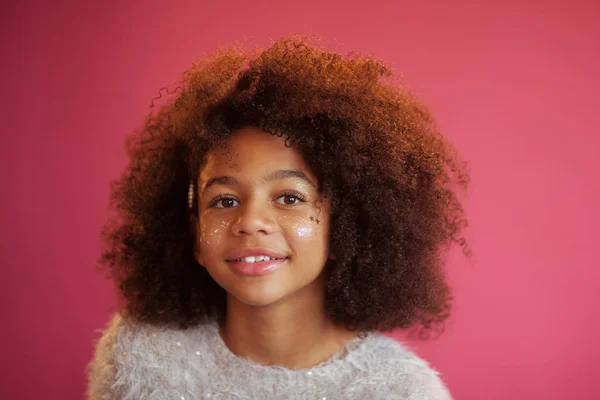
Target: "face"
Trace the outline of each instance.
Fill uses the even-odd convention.
[[[196,258],[218,284],[238,300],[246,304],[255,306],[268,305],[302,292],[313,290],[323,290],[320,278],[329,254],[329,235],[330,201],[318,191],[318,183],[302,156],[294,147],[286,147],[283,139],[266,133],[256,127],[244,127],[231,135],[225,148],[218,148],[210,151],[198,179],[198,201],[199,213]],[[259,261],[261,253],[276,259]]]

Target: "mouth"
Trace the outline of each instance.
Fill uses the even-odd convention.
[[[237,250],[229,254],[225,261],[230,262],[234,262],[241,263],[239,262],[250,263],[257,263],[275,261],[285,260],[289,257],[282,253],[271,250],[267,248],[248,248],[244,249]]]
[[[289,257],[285,254],[274,251],[267,248],[248,248],[235,251],[229,254],[226,261],[232,271],[238,275],[248,277],[257,277],[270,274],[278,269],[288,261]]]
[[[259,256],[248,256],[226,261],[232,271],[238,275],[249,277],[256,277],[266,275],[280,268],[290,257],[277,257],[263,256],[257,255]]]
[[[227,260],[227,262],[233,262],[258,263],[262,263],[272,261],[278,261],[285,260],[289,257],[273,257],[265,255],[258,255],[256,256],[251,256],[236,258],[238,259]]]

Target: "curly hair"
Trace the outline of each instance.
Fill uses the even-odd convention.
[[[226,293],[193,258],[194,234],[190,220],[197,217],[197,206],[188,209],[188,184],[197,178],[208,150],[222,143],[238,128],[251,125],[284,138],[287,146],[297,146],[325,190],[332,194],[330,248],[336,256],[327,278],[325,298],[326,316],[349,329],[385,331],[418,326],[425,335],[433,326],[441,326],[450,313],[452,294],[444,276],[445,252],[453,242],[459,242],[468,258],[472,258],[465,239],[458,235],[468,224],[452,183],[466,189],[470,179],[468,171],[452,145],[440,135],[430,112],[395,78],[392,70],[379,60],[355,54],[345,55],[325,51],[319,38],[291,34],[264,48],[236,44],[203,57],[183,73],[174,92],[181,91],[158,109],[153,104],[141,127],[129,136],[125,145],[130,162],[120,178],[111,183],[111,204],[118,214],[105,225],[102,235],[105,245],[99,264],[108,269],[119,290],[125,312],[144,322],[192,326],[207,318],[220,318],[226,311]]]

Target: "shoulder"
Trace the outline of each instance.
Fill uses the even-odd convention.
[[[111,399],[126,398],[127,392],[127,385],[126,378],[130,370],[134,369],[129,357],[130,352],[140,340],[136,334],[142,327],[135,324],[123,318],[122,314],[118,313],[112,316],[104,329],[100,331],[101,335],[95,344],[93,358],[87,367],[88,387],[88,397],[94,399]]]
[[[380,334],[375,334],[370,342],[369,356],[370,372],[366,378],[383,384],[378,385],[377,392],[382,398],[391,399],[418,400],[452,400],[452,396],[443,381],[441,374],[431,366],[429,362],[421,358],[405,344]]]
[[[177,381],[184,375],[180,359],[198,331],[168,328],[135,321],[117,312],[113,315],[96,344],[93,358],[87,368],[88,382],[88,396],[95,399],[135,399],[139,398],[156,399],[166,398],[171,395],[171,389],[182,383]]]

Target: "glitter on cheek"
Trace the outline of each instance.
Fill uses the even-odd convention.
[[[198,245],[202,245],[205,235],[205,224],[201,221],[200,221],[197,233],[198,233],[197,237]]]
[[[219,229],[213,229],[203,234],[202,238],[203,238],[202,242],[203,246],[208,246],[212,247],[217,246],[220,244],[220,240]]]
[[[230,223],[226,221],[209,221],[201,224],[201,232],[199,240],[201,245],[210,246],[219,246],[223,238],[226,234],[226,232],[230,225]]]
[[[297,236],[302,237],[307,237],[313,234],[313,229],[310,227],[303,227],[301,226],[296,228],[296,232]]]
[[[318,225],[306,215],[298,215],[296,216],[283,216],[280,221],[281,227],[286,233],[304,241],[314,241],[319,235],[320,230]]]

